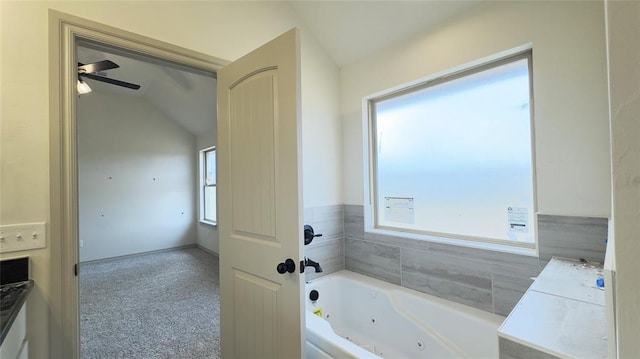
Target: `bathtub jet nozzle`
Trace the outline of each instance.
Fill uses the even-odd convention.
[[[304,262],[304,266],[307,267],[312,267],[314,268],[316,273],[323,272],[323,271],[319,263],[312,260],[306,257],[305,256]]]

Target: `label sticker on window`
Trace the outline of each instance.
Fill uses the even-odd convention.
[[[527,233],[529,228],[528,221],[528,208],[508,207],[508,226],[510,232]]]
[[[385,197],[385,220],[389,222],[401,223],[408,224],[414,224],[414,198],[394,197]]]

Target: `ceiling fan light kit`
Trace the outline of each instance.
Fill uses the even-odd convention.
[[[135,90],[140,89],[140,85],[117,80],[103,76],[99,74],[100,72],[120,67],[117,64],[109,60],[101,61],[89,64],[83,64],[78,62],[78,78],[77,89],[79,94],[85,94],[91,92],[91,88],[81,79],[86,78],[98,81]]]
[[[79,95],[90,93],[92,90],[87,83],[83,81],[80,79],[78,79],[77,84],[77,90]]]

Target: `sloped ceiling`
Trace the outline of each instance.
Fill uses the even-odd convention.
[[[322,45],[340,67],[354,62],[397,41],[407,38],[413,34],[436,26],[448,18],[467,10],[481,2],[481,0],[427,0],[405,1],[393,0],[395,1],[289,1],[290,5],[302,20],[306,23]]]
[[[216,80],[212,74],[198,73],[179,68],[170,63],[147,60],[137,57],[79,46],[77,53],[78,61],[84,64],[91,63],[107,59],[119,64],[119,68],[104,71],[101,75],[111,78],[140,85],[140,90],[134,90],[89,79],[84,79],[94,91],[99,92],[103,91],[140,97],[147,100],[167,116],[195,135],[214,129],[216,124]]]
[[[482,0],[470,0],[364,1],[308,1],[292,0],[288,2],[304,24],[306,24],[338,66],[345,66],[420,31],[435,27],[448,18],[479,4]],[[106,91],[143,97],[194,135],[214,129],[216,122],[216,79],[210,74],[197,73],[165,63],[102,48],[95,48],[89,45],[78,47],[78,62],[89,63],[110,59],[121,67],[103,72],[107,77],[142,85],[141,89],[136,91],[88,79],[86,81],[94,91]]]

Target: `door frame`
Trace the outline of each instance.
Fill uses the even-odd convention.
[[[50,357],[75,359],[80,357],[79,279],[74,270],[79,263],[77,133],[76,105],[77,101],[76,83],[77,78],[76,48],[78,40],[85,40],[166,60],[178,64],[214,73],[230,62],[215,57],[106,25],[50,9],[49,15],[49,107],[50,155],[49,159],[50,189],[49,231],[51,287],[49,329]]]

